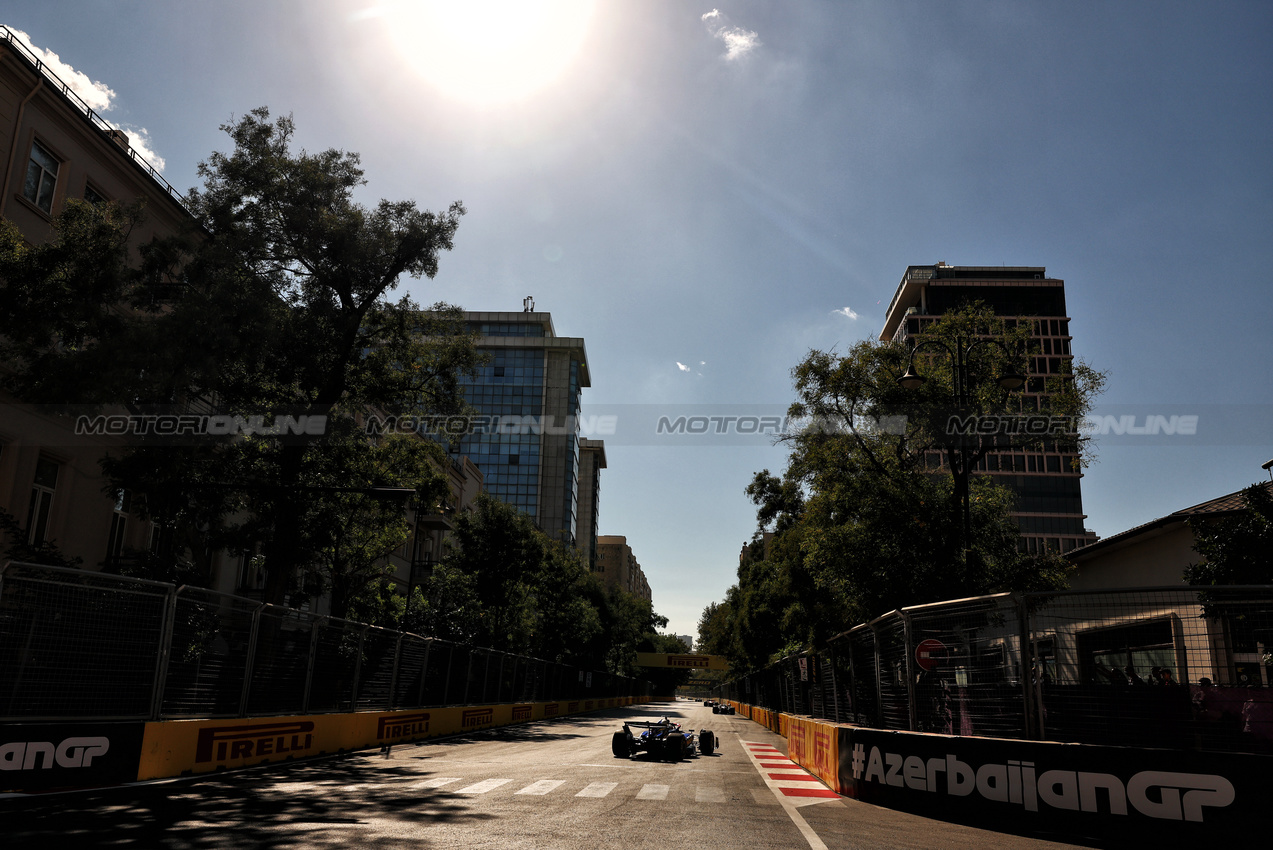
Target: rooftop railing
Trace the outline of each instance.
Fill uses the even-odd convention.
[[[126,132],[107,121],[66,83],[58,77],[40,57],[8,27],[0,25],[0,36],[13,47],[15,53],[47,81],[53,84],[56,89],[72,106],[82,113],[90,124],[119,147],[121,151],[172,197],[177,204],[186,209],[181,193],[165,179],[151,163],[130,146],[122,146],[112,134]]]

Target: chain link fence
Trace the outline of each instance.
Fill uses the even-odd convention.
[[[728,682],[716,695],[773,710],[873,728],[958,735],[1163,748],[1273,753],[1273,586],[1236,586],[1199,588],[1161,588],[995,595],[899,609],[833,638],[825,648],[785,659],[758,673]]]
[[[208,718],[387,710],[438,706],[650,696],[649,683],[489,649],[478,648],[328,617],[198,588],[47,566],[12,563],[0,569],[0,720],[135,719]]]

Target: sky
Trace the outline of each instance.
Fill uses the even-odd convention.
[[[659,436],[659,417],[780,414],[793,398],[789,371],[812,349],[841,351],[879,335],[890,298],[909,264],[1042,266],[1065,283],[1075,354],[1110,375],[1097,415],[1199,416],[1196,434],[1102,436],[1082,484],[1087,527],[1104,537],[1268,478],[1260,465],[1273,457],[1273,309],[1263,255],[1273,252],[1273,50],[1273,4],[1262,2],[875,2],[624,0],[600,3],[442,3],[430,19],[427,5],[367,0],[224,0],[196,3],[61,1],[7,3],[0,22],[24,33],[106,118],[127,131],[177,189],[196,187],[198,162],[231,146],[220,127],[260,105],[294,117],[299,147],[358,151],[367,176],[362,201],[409,199],[438,212],[460,199],[468,210],[434,280],[405,280],[401,288],[426,305],[440,300],[481,311],[521,311],[526,295],[552,317],[558,335],[585,338],[592,384],[584,393],[584,416],[615,416],[606,445],[598,530],[627,537],[673,633],[694,635],[701,611],[735,582],[739,551],[755,530],[755,513],[743,490],[757,470],[784,468],[785,450],[763,435]]]

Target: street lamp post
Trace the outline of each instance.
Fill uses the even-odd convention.
[[[971,353],[982,345],[994,345],[1001,349],[1012,361],[1015,355],[1000,341],[992,338],[980,338],[969,340],[959,336],[952,346],[941,340],[931,338],[922,340],[911,349],[906,371],[895,380],[903,389],[916,390],[928,380],[914,370],[916,354],[925,347],[942,349],[948,356],[953,369],[954,397],[956,409],[963,414],[972,407],[972,390],[969,366]],[[957,451],[958,463],[954,463],[952,454],[952,471],[962,510],[963,540],[966,562],[971,556],[972,546],[970,500],[970,482],[971,466],[975,461],[968,445],[960,444]],[[1026,376],[1014,370],[1003,372],[997,379],[998,386],[1009,391],[1019,389],[1026,381]]]

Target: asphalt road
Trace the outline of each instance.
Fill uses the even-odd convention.
[[[445,741],[395,747],[389,757],[366,753],[99,791],[0,799],[4,848],[239,848],[469,848],[591,850],[598,848],[773,848],[782,850],[940,848],[1035,850],[1083,846],[939,822],[842,798],[821,795],[826,788],[798,768],[781,766],[786,741],[743,717],[714,715],[697,703],[678,701],[513,727]],[[609,740],[624,719],[657,719],[665,714],[690,729],[711,728],[719,740],[717,753],[676,763],[654,761],[644,754],[625,760],[612,757]]]

